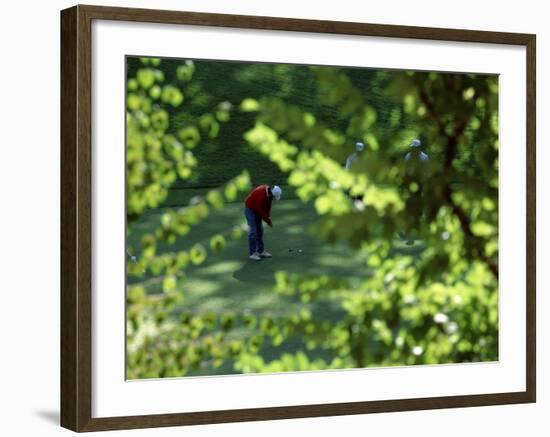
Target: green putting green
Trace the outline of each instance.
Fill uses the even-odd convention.
[[[203,264],[187,268],[185,278],[180,279],[179,288],[183,290],[185,302],[181,308],[193,312],[213,311],[220,312],[231,310],[238,312],[244,311],[277,313],[290,311],[288,305],[302,305],[295,298],[278,294],[273,291],[275,273],[279,271],[304,274],[313,276],[322,275],[356,281],[368,274],[364,262],[359,255],[343,243],[331,245],[321,241],[313,235],[311,227],[319,219],[313,206],[297,200],[283,200],[274,203],[272,210],[273,229],[264,224],[264,240],[266,249],[272,253],[272,258],[254,261],[248,259],[247,235],[245,229],[239,239],[228,239],[226,247],[218,254],[210,253]],[[210,237],[217,233],[223,233],[237,225],[246,226],[242,203],[233,203],[220,210],[213,210],[206,220],[194,227],[188,235],[179,239],[174,246],[160,246],[159,252],[186,249],[199,242],[207,245]],[[130,229],[128,240],[131,246],[137,247],[141,235],[153,229],[158,225],[162,210],[156,210],[142,216]],[[150,286],[147,292],[159,292]]]
[[[281,271],[309,276],[327,275],[334,279],[346,279],[352,287],[370,274],[362,256],[344,243],[329,244],[316,237],[312,227],[319,219],[314,207],[298,200],[282,200],[273,204],[272,211],[273,229],[264,224],[264,240],[266,248],[274,257],[257,261],[248,260],[246,222],[242,202],[228,204],[221,210],[213,209],[206,219],[192,228],[189,234],[178,239],[174,245],[162,244],[158,247],[158,253],[188,249],[196,243],[201,243],[207,246],[211,237],[218,233],[224,233],[236,226],[243,226],[242,236],[236,239],[228,238],[225,248],[219,253],[210,252],[204,263],[197,266],[188,266],[183,277],[178,280],[178,287],[185,299],[171,315],[176,318],[179,313],[203,314],[210,311],[219,314],[230,312],[240,314],[247,312],[260,316],[283,317],[305,308],[311,311],[316,320],[337,320],[345,316],[337,298],[316,299],[312,302],[302,302],[297,294],[291,296],[278,293],[274,290],[276,272]],[[142,235],[157,228],[164,209],[157,209],[144,214],[128,228],[128,247],[138,247]],[[289,337],[278,347],[267,343],[262,347],[261,354],[267,361],[278,358],[284,353],[294,353],[305,348],[300,337]],[[151,277],[128,279],[134,284],[144,282],[148,293],[160,293],[160,281],[151,281]],[[232,360],[228,360],[221,368],[202,369],[200,375],[234,373]],[[395,241],[395,250],[415,254],[422,250],[423,245],[407,246],[402,242]],[[333,358],[322,350],[308,351],[309,357],[329,360]],[[248,331],[240,327],[232,333],[237,337],[247,337]]]

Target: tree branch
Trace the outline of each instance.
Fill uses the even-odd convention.
[[[440,135],[446,139],[447,145],[445,153],[444,170],[445,173],[452,173],[452,165],[456,156],[459,138],[463,135],[467,122],[464,120],[458,124],[451,135],[447,134],[445,127],[438,115],[433,103],[424,89],[420,90],[420,97],[427,110],[428,115],[436,124]],[[447,182],[444,187],[443,191],[445,200],[449,205],[453,213],[458,219],[465,236],[472,240],[481,242],[481,238],[472,233],[469,215],[457,204],[453,201],[453,191],[450,184]],[[499,273],[498,264],[483,253],[479,251],[478,258],[485,263],[498,281]]]

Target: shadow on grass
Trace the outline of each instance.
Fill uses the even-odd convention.
[[[274,273],[272,269],[266,269],[265,266],[269,261],[265,262],[261,261],[251,261],[246,262],[238,269],[233,273],[232,277],[242,282],[251,283],[258,283],[265,282],[265,280],[272,282]],[[265,264],[260,267],[260,263]]]

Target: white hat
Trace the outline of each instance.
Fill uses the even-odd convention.
[[[364,143],[360,142],[357,142],[355,146],[357,151],[361,152],[362,151],[363,151],[365,146]]]
[[[410,147],[413,148],[417,148],[421,147],[421,141],[419,139],[415,139],[411,142]]]
[[[272,187],[271,191],[276,200],[278,200],[280,199],[282,194],[282,189],[278,186],[276,185]]]

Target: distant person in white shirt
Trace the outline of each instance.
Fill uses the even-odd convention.
[[[405,156],[405,161],[412,161],[417,160],[421,162],[429,162],[429,156],[421,150],[422,145],[420,139],[414,139],[410,144],[411,150]]]
[[[356,151],[348,156],[345,163],[345,167],[346,171],[350,171],[352,163],[359,158],[359,156],[364,149],[365,145],[361,142],[357,142],[355,146]]]
[[[364,143],[360,142],[356,142],[355,147],[355,152],[354,152],[347,157],[345,164],[345,170],[349,172],[354,161],[358,159],[360,155],[363,151],[365,147]],[[354,202],[358,202],[361,204],[360,199],[361,201],[361,196],[352,196],[348,190],[348,195],[352,198]]]
[[[413,219],[414,224],[412,230],[417,232],[420,226],[420,221],[424,213],[423,190],[424,181],[429,177],[428,162],[429,164],[429,156],[421,150],[422,144],[419,139],[414,139],[409,145],[411,150],[406,154],[404,159],[406,163],[405,169],[404,186],[406,197],[406,208],[407,212]],[[408,231],[406,245],[413,245],[415,240],[411,232]]]

